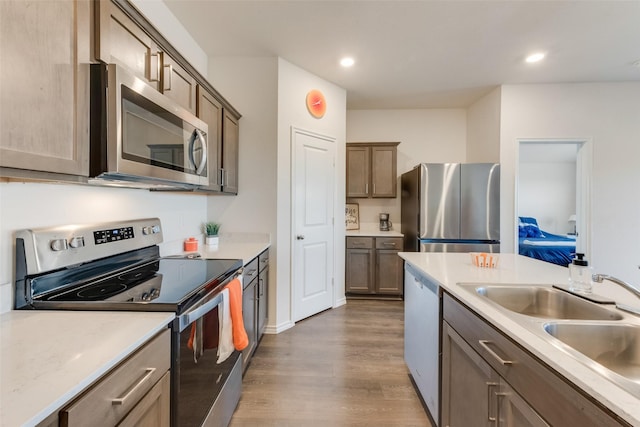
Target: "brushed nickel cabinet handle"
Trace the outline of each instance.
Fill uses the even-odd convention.
[[[164,67],[169,69],[168,80],[166,77],[166,72],[165,75],[163,89],[165,91],[170,91],[172,88],[172,82],[173,68],[172,64],[166,64],[168,65],[164,65]],[[165,86],[168,81],[168,87]]]
[[[511,365],[515,362],[509,360],[505,360],[503,359],[499,356],[494,351],[489,348],[489,344],[493,344],[493,342],[488,340],[478,340],[479,344],[493,357],[501,364],[504,365]]]
[[[124,405],[127,399],[137,391],[142,385],[148,381],[156,370],[156,368],[145,368],[145,374],[136,385],[132,387],[126,395],[120,398],[112,399],[112,405]]]
[[[160,82],[160,58],[161,52],[150,53],[149,74],[149,82]]]
[[[493,405],[491,404],[492,402],[492,398],[495,393],[492,393],[493,386],[494,387],[496,387],[500,384],[492,382],[488,382],[486,383],[487,387],[487,394],[488,392],[487,401],[487,413],[488,421],[493,423],[497,423],[497,414],[496,412],[496,416],[492,416],[491,410]]]

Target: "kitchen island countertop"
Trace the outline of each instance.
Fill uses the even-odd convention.
[[[541,285],[566,284],[568,279],[568,269],[563,267],[514,254],[500,254],[498,267],[494,269],[474,267],[468,253],[417,253],[401,252],[400,256],[407,262],[415,267],[428,278],[436,282],[445,290],[470,308],[495,327],[500,330],[543,361],[560,374],[629,423],[635,426],[640,426],[640,396],[631,393],[605,378],[605,377],[557,347],[549,339],[544,339],[530,331],[522,324],[491,303],[460,285],[464,283]],[[640,306],[640,301],[627,291],[611,283],[594,284],[594,293],[610,298],[622,303]]]
[[[14,310],[0,315],[0,426],[34,426],[56,412],[163,329],[174,319],[174,313],[160,312],[101,312],[26,310]]]

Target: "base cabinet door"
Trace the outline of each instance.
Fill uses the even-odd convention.
[[[248,337],[248,346],[242,351],[243,357],[243,369],[247,368],[250,359],[257,345],[256,316],[256,293],[258,280],[257,276],[243,289],[243,317],[245,329]]]
[[[500,377],[450,326],[443,322],[442,373],[442,425],[448,427],[476,427],[495,426],[497,412],[495,393],[499,386]]]
[[[136,406],[117,427],[168,427],[170,424],[170,375],[168,371],[163,377],[140,401]]]
[[[259,275],[257,292],[258,296],[257,333],[257,340],[259,341],[264,333],[266,327],[268,303],[268,278],[269,270],[268,267],[260,271]]]
[[[384,294],[399,295],[403,293],[403,260],[398,255],[398,250],[382,250],[378,249],[376,252],[376,281],[375,292],[379,294]]]
[[[496,394],[498,408],[499,426],[512,427],[549,427],[549,424],[545,422],[535,410],[504,381],[501,381],[499,390]]]
[[[374,262],[373,258],[374,254],[374,250],[370,249],[347,249],[346,285],[346,293],[370,294],[374,292],[374,283],[373,279],[374,275]]]

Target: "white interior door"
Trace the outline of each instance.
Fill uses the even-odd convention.
[[[293,216],[292,239],[292,282],[293,320],[298,321],[333,306],[334,238],[334,211],[335,139],[294,128],[292,132],[293,151],[292,162],[292,196]]]

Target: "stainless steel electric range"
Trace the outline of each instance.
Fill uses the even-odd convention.
[[[236,350],[225,362],[217,363],[217,330],[202,328],[203,319],[218,319],[218,311],[222,309],[223,287],[241,272],[242,260],[208,260],[190,257],[160,257],[158,244],[162,242],[162,228],[159,219],[152,218],[99,224],[79,225],[23,230],[16,233],[16,261],[15,308],[20,309],[155,311],[175,311],[176,318],[171,326],[171,426],[227,426],[239,400],[241,389],[242,359]],[[187,345],[192,329],[212,336],[200,336],[201,340],[208,343],[207,348],[190,349]]]

